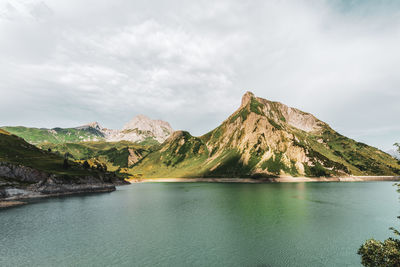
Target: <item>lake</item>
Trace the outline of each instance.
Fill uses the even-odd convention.
[[[0,266],[235,266],[361,266],[359,257],[356,253],[360,245],[368,238],[384,239],[391,235],[388,227],[400,225],[395,217],[400,215],[400,202],[392,182],[359,182],[355,183],[292,183],[270,184],[176,183],[146,183],[123,186],[113,193],[85,195],[37,200],[28,205],[0,210]]]

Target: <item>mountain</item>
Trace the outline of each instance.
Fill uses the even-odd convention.
[[[62,157],[54,153],[40,149],[35,146],[28,143],[24,140],[6,131],[0,129],[0,199],[35,197],[47,195],[55,195],[88,192],[98,192],[111,191],[115,190],[114,182],[118,184],[123,183],[113,173],[105,172],[103,168],[89,169],[75,162],[66,160]]]
[[[318,119],[313,115],[285,105],[254,96],[250,91],[243,96],[240,108],[219,126],[203,136],[195,137],[184,131],[175,132],[156,150],[148,154],[133,167],[130,172],[133,176],[154,177],[265,177],[288,176],[332,176],[355,175],[400,175],[400,167],[399,162],[389,155],[373,147],[355,141],[336,132],[326,123]]]
[[[163,142],[172,134],[173,130],[167,121],[153,120],[143,115],[138,115],[125,125],[122,130],[114,130],[101,127],[98,122],[94,122],[74,128],[55,128],[51,129],[41,128],[32,128],[20,126],[13,127],[11,126],[6,126],[1,128],[24,139],[28,142],[32,144],[50,143],[55,144],[95,141],[117,142],[123,140],[137,143],[152,144],[158,144]]]
[[[151,150],[151,146],[138,144],[127,141],[111,142],[98,141],[94,142],[64,143],[60,144],[44,143],[39,145],[39,147],[45,150],[49,150],[60,155],[64,155],[68,153],[71,159],[79,161],[80,160],[96,161],[106,165],[108,171],[117,171],[121,168],[129,168],[143,158]]]
[[[144,142],[145,143],[155,144],[164,142],[174,131],[171,127],[169,123],[161,120],[153,120],[144,115],[138,115],[129,122],[125,124],[122,130],[110,130],[104,129],[101,131],[105,134],[106,141],[114,142],[123,140],[138,143]]]
[[[38,144],[46,142],[58,144],[60,143],[75,142],[90,141],[94,141],[105,140],[104,134],[99,130],[95,128],[88,126],[84,126],[73,128],[55,128],[51,129],[41,128],[32,128],[20,126],[6,126],[0,128],[24,139],[28,142],[32,144]]]
[[[100,132],[101,132],[103,128],[102,128],[98,122],[90,122],[92,123],[88,123],[88,124],[77,127],[75,127],[75,129],[82,130],[90,130],[88,129],[96,130]]]

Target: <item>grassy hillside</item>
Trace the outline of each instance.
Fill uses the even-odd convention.
[[[400,175],[400,166],[398,161],[388,154],[378,149],[348,138],[336,132],[329,127],[325,127],[320,134],[310,134],[306,135],[300,132],[297,135],[301,141],[295,145],[305,148],[308,148],[308,155],[312,156],[317,160],[321,162],[328,167],[336,167],[347,173],[355,175]]]
[[[63,168],[64,158],[56,154],[42,150],[26,142],[21,138],[11,134],[1,129],[0,130],[0,162],[6,162],[25,166],[50,173],[65,175],[92,175],[96,173],[96,171],[84,169],[81,165],[73,162],[69,162],[70,168],[67,169]]]
[[[146,177],[263,177],[288,176],[333,176],[356,175],[400,175],[400,162],[387,154],[373,147],[360,143],[341,135],[335,131],[327,124],[317,119],[313,115],[296,109],[290,108],[280,103],[266,100],[247,93],[243,98],[241,107],[217,128],[200,137],[194,137],[186,132],[180,132],[172,136],[157,150],[150,153],[130,170],[131,175]]]
[[[79,160],[95,160],[107,165],[106,166],[109,171],[115,171],[121,168],[127,168],[131,166],[139,160],[149,152],[152,146],[136,144],[127,141],[113,142],[96,141],[98,142],[88,142],[72,143],[56,144],[48,143],[40,144],[39,147],[45,150],[49,150],[62,156],[68,153],[72,159]]]
[[[2,129],[20,137],[32,144],[38,144],[47,142],[55,144],[70,142],[77,142],[93,140],[103,140],[104,136],[101,132],[91,127],[85,129],[69,128],[55,128],[51,129],[39,128],[31,128],[19,126],[14,127],[2,127]]]
[[[146,177],[196,177],[200,176],[203,170],[203,165],[208,156],[208,150],[202,141],[198,138],[192,136],[187,132],[181,131],[177,131],[161,146],[155,149],[144,157],[141,161],[132,166],[128,173],[136,177],[142,177],[143,175]]]
[[[125,141],[115,142],[105,142],[95,128],[77,129],[63,129],[53,130],[12,127],[12,130],[26,136],[33,143],[40,142],[38,146],[46,151],[40,150],[28,144],[18,137],[7,134],[3,135],[14,140],[19,140],[20,146],[24,146],[29,150],[13,156],[12,145],[3,151],[5,159],[27,161],[23,164],[31,163],[37,158],[34,164],[42,165],[56,169],[61,167],[64,155],[68,154],[70,159],[81,163],[86,159],[92,166],[106,166],[107,170],[127,173],[135,177],[151,178],[163,177],[247,177],[308,176],[312,177],[325,176],[370,175],[400,175],[400,162],[388,154],[375,148],[348,138],[334,131],[329,125],[310,114],[277,102],[269,101],[255,96],[251,93],[246,93],[243,97],[241,106],[219,126],[203,136],[195,137],[184,131],[176,131],[161,145],[151,140],[146,140],[140,144]],[[28,155],[41,153],[50,157],[44,160]],[[100,141],[81,142],[82,139],[100,138]],[[50,142],[40,143],[45,140]]]

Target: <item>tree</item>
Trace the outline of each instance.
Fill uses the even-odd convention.
[[[359,248],[358,253],[361,257],[361,262],[364,266],[369,267],[396,267],[400,266],[400,239],[389,238],[382,242],[372,239],[368,240]],[[390,228],[396,236],[400,236],[400,231],[392,227]],[[400,184],[395,184],[398,188],[397,190],[400,194]],[[400,215],[396,218],[400,219]]]
[[[400,152],[400,143],[395,143],[394,146],[396,146],[398,150],[399,154]]]

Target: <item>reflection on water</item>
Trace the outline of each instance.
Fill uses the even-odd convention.
[[[0,266],[55,266],[107,266],[111,265],[132,266],[325,266],[360,266],[356,251],[363,241],[371,237],[383,239],[389,235],[388,227],[395,225],[399,206],[397,195],[390,182],[372,183],[315,183],[259,184],[164,183],[154,184],[136,184],[119,188],[116,192],[111,193],[41,200],[26,206],[0,211]]]

